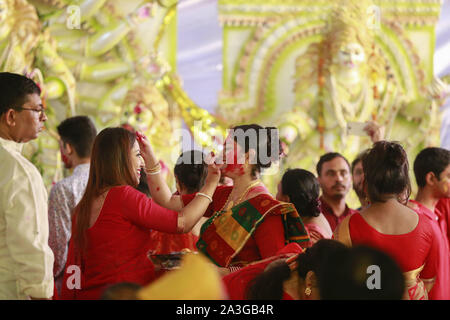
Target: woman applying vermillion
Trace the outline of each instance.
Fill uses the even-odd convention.
[[[272,196],[259,178],[261,169],[271,167],[271,162],[279,157],[281,148],[276,128],[264,128],[255,124],[234,127],[225,141],[222,158],[215,161],[223,160],[221,171],[222,175],[231,178],[234,186],[218,186],[204,215],[209,218],[202,226],[197,248],[212,260],[217,266],[233,269],[246,264],[272,256],[289,243],[296,242],[305,247],[310,245],[309,236],[294,206],[277,200]],[[174,210],[178,210],[195,199],[195,194],[187,195],[180,197],[172,197],[164,181],[155,175],[151,184],[151,192],[156,202],[165,207]],[[144,157],[148,161],[156,163],[156,158],[150,153]]]

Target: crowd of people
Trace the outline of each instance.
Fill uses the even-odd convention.
[[[380,299],[437,300],[450,299],[450,150],[436,147],[424,148],[415,159],[412,167],[419,190],[412,200],[408,157],[400,143],[383,140],[376,122],[368,122],[366,131],[374,143],[351,162],[338,152],[324,153],[318,161],[315,174],[302,168],[289,168],[280,176],[276,196],[272,195],[261,179],[261,172],[281,157],[282,150],[276,128],[254,124],[234,126],[225,141],[222,153],[207,155],[195,149],[181,154],[174,168],[177,190],[173,193],[166,181],[167,169],[157,156],[146,136],[128,126],[105,128],[98,133],[94,123],[86,116],[75,116],[64,120],[58,126],[61,157],[67,169],[73,169],[72,174],[53,185],[48,195],[40,173],[21,153],[23,144],[38,137],[47,119],[40,95],[40,88],[30,79],[21,75],[3,72],[0,76],[0,240],[0,299],[122,299],[159,298],[149,293],[153,285],[158,284],[176,296],[183,288],[180,282],[169,285],[170,276],[179,280],[183,267],[178,260],[190,255],[201,257],[200,266],[212,270],[211,278],[199,276],[192,280],[196,287],[211,289],[205,281],[219,275],[221,294],[211,294],[210,298],[311,300],[322,299]],[[352,186],[362,205],[353,210],[346,204]],[[165,257],[174,267],[165,269],[154,257]]]

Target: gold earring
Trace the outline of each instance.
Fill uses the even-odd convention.
[[[305,292],[306,295],[309,296],[311,295],[311,288],[310,287],[306,287]]]

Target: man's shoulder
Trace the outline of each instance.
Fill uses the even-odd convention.
[[[78,171],[78,174],[75,173],[75,171],[70,175],[55,183],[53,187],[59,189],[63,189],[70,190],[76,185],[81,184],[79,183],[85,184],[87,183],[89,175],[89,168],[88,168],[86,173],[86,170],[82,171]],[[83,172],[80,175],[79,172]]]
[[[78,193],[82,193],[86,186],[88,179],[81,176],[76,176],[72,174],[53,184],[51,191],[51,195],[57,194],[67,196],[73,196],[77,197]]]
[[[5,149],[0,146],[0,156],[2,160],[0,162],[0,170],[4,178],[10,179],[14,181],[17,180],[23,181],[23,179],[28,179],[32,175],[41,178],[39,172],[32,162],[31,162],[19,153],[13,153],[9,152]]]

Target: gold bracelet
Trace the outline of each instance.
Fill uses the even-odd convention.
[[[146,172],[146,175],[155,175],[160,173],[162,171],[160,170],[153,172]]]
[[[156,165],[149,169],[145,169],[145,173],[148,174],[155,174],[160,172],[161,170],[161,166],[159,162]]]

